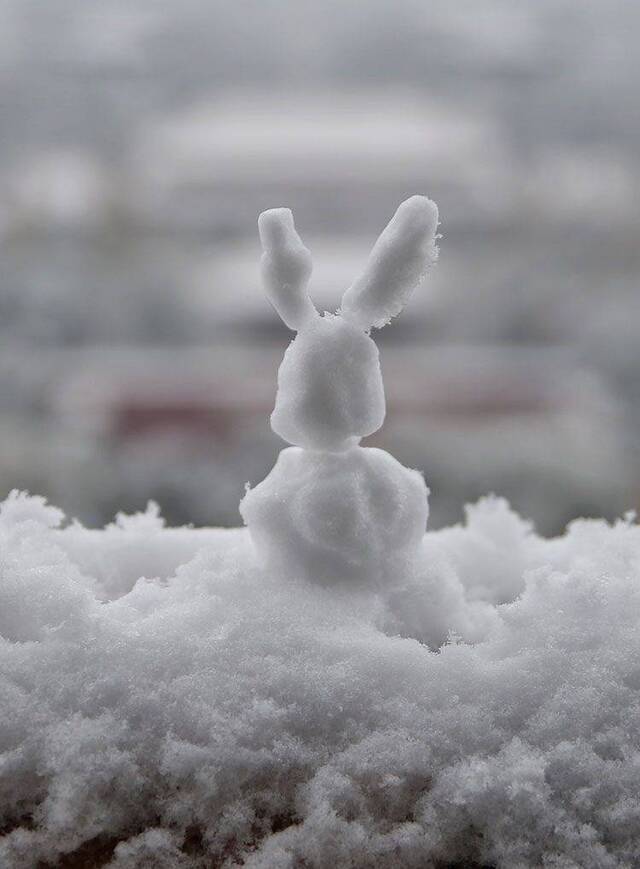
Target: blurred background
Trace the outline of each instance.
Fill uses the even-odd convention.
[[[398,320],[378,334],[388,401],[387,422],[368,442],[391,450],[404,464],[424,470],[431,491],[432,528],[461,519],[463,504],[489,491],[505,495],[545,533],[557,532],[574,515],[617,515],[640,504],[640,51],[640,5],[626,0],[419,0],[228,0],[0,0],[0,494],[16,486],[39,492],[90,526],[156,499],[171,523],[236,525],[244,484],[266,476],[282,443],[269,429],[277,368],[290,337],[263,297],[258,272],[257,213],[270,206],[288,205],[316,261],[312,290],[319,306],[333,310],[399,202],[411,193],[427,193],[439,203],[442,219],[441,262]]]

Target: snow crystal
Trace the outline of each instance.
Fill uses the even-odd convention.
[[[2,508],[0,527],[0,866],[21,869],[68,858],[70,865],[107,865],[114,869],[246,864],[253,867],[450,865],[624,867],[636,866],[640,849],[640,528],[630,522],[577,521],[560,539],[544,540],[497,499],[486,499],[469,510],[466,525],[425,534],[414,559],[391,588],[309,583],[256,563],[247,530],[170,529],[121,520],[102,531],[59,525],[58,514],[38,499],[13,496]],[[163,561],[171,567],[153,580]]]

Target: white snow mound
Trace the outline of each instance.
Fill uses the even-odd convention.
[[[258,565],[247,531],[166,529],[154,508],[96,531],[62,523],[62,514],[39,499],[13,493],[0,511],[0,866],[12,869],[43,866],[174,867],[440,867],[483,865],[501,867],[637,867],[640,854],[640,529],[631,522],[577,521],[560,539],[542,540],[499,499],[486,499],[468,511],[466,525],[424,535],[416,559],[380,590],[347,583],[328,586]]]

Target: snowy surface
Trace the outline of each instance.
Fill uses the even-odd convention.
[[[14,494],[2,505],[0,607],[0,866],[21,869],[70,855],[67,866],[186,867],[244,864],[252,867],[468,865],[582,867],[637,866],[640,851],[640,529],[631,522],[576,521],[560,539],[542,540],[499,499],[489,498],[469,509],[465,525],[425,534],[416,566],[379,592],[348,586],[330,588],[259,567],[246,530],[166,529],[155,511],[119,520],[101,532],[62,523],[62,514],[39,499]]]

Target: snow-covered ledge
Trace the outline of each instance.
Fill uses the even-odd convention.
[[[408,867],[489,865],[499,867],[629,867],[639,864],[640,840],[640,531],[630,516],[614,525],[578,519],[560,539],[543,540],[499,498],[490,497],[467,509],[466,524],[426,534],[427,490],[422,478],[383,452],[359,447],[359,440],[382,424],[385,404],[376,348],[368,332],[397,314],[436,256],[437,211],[427,198],[415,197],[403,204],[377,243],[364,273],[345,294],[339,314],[319,316],[305,292],[311,261],[285,209],[261,217],[266,289],[284,321],[298,333],[282,364],[273,427],[291,442],[266,480],[247,492],[241,508],[249,529],[166,529],[155,506],[96,532],[71,523],[40,498],[13,493],[0,508],[0,867],[11,869],[46,866],[173,867]]]

